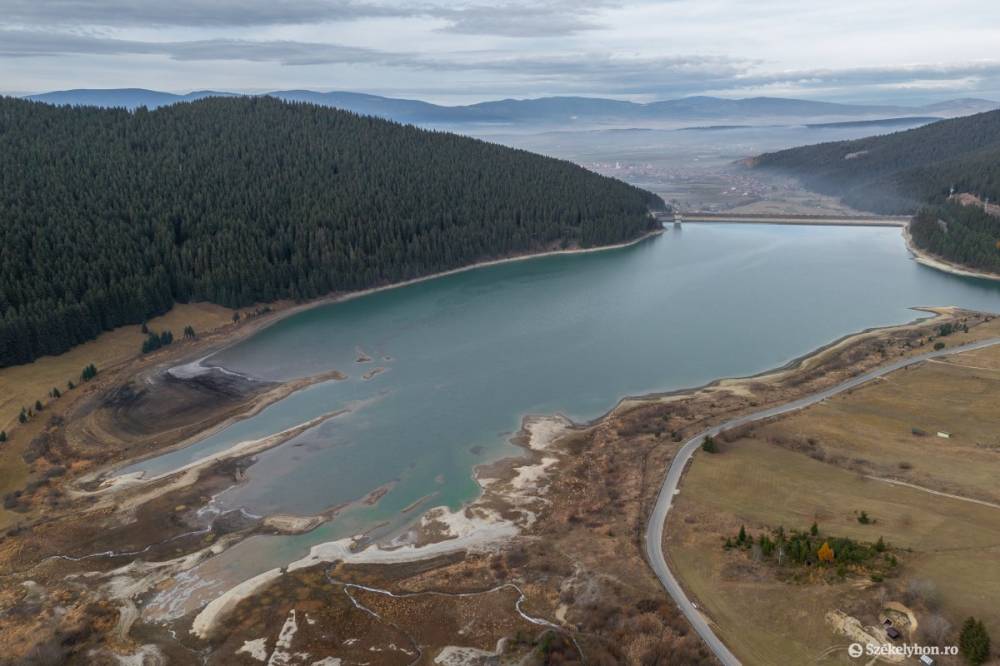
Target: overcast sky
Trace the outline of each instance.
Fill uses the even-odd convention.
[[[952,97],[979,96],[1000,99],[1000,3],[996,0],[557,0],[300,0],[0,0],[0,91],[20,94],[78,87],[141,87],[178,92],[205,89],[253,92],[278,89],[351,90],[456,103],[498,98],[569,94],[647,100],[702,94],[729,96],[774,95],[845,101],[930,102]]]

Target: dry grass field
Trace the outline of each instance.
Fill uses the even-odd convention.
[[[36,400],[47,401],[48,392],[54,387],[64,390],[69,379],[79,384],[80,372],[87,364],[94,363],[100,368],[111,366],[138,355],[144,337],[138,325],[121,327],[101,334],[97,339],[80,345],[60,355],[44,357],[28,364],[0,369],[0,427],[9,430],[16,420],[22,406],[32,406]],[[197,331],[208,331],[231,322],[232,310],[208,303],[177,304],[167,313],[150,321],[148,325],[154,331],[171,330],[178,339],[185,326],[190,324]]]
[[[84,367],[92,363],[100,369],[107,369],[138,356],[144,336],[139,325],[121,327],[102,334],[96,339],[78,346],[60,355],[40,358],[32,363],[0,369],[0,430],[6,431],[10,439],[0,446],[0,494],[24,484],[29,469],[21,457],[25,444],[41,431],[45,418],[35,418],[25,425],[18,424],[17,419],[22,407],[32,407],[38,399],[44,404],[50,403],[49,393],[54,387],[65,393],[68,380],[80,385],[80,374]],[[207,303],[177,304],[171,311],[150,321],[148,327],[155,331],[171,330],[176,339],[180,339],[185,326],[190,325],[198,332],[208,332],[232,322],[232,310]],[[0,511],[0,526],[6,525],[6,512]]]
[[[895,373],[881,380],[793,415],[756,427],[722,446],[721,454],[698,454],[687,474],[667,527],[666,550],[674,568],[693,598],[718,627],[719,634],[747,664],[851,662],[842,649],[851,641],[833,631],[823,616],[837,608],[866,624],[877,624],[885,600],[907,603],[928,626],[932,615],[943,616],[953,627],[944,644],[957,642],[955,628],[970,614],[983,620],[993,637],[1000,637],[1000,490],[996,482],[1000,475],[1000,348],[989,348]],[[872,542],[883,536],[900,562],[897,574],[878,583],[850,573],[841,582],[792,582],[773,564],[756,562],[744,552],[723,550],[722,541],[744,525],[753,535],[774,528],[806,529],[816,520],[822,534]],[[857,517],[864,510],[875,522],[861,525]],[[909,640],[927,642],[919,630]],[[950,433],[950,438],[937,437],[937,431]],[[914,593],[914,580],[924,592]]]

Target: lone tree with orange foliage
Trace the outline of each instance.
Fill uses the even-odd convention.
[[[832,548],[830,547],[828,542],[824,542],[822,546],[818,549],[817,556],[821,562],[831,562],[835,559],[835,554]]]

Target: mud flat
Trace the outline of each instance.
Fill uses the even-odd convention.
[[[530,510],[544,504],[545,472],[559,460],[551,456],[533,462],[572,426],[564,417],[533,416],[525,418],[523,427],[514,439],[525,448],[525,455],[505,459],[476,469],[477,480],[485,481],[482,497],[465,507],[454,512],[444,506],[431,508],[422,515],[419,524],[402,538],[389,545],[372,544],[359,549],[357,538],[347,538],[313,546],[308,555],[283,567],[276,567],[230,589],[205,606],[193,620],[191,632],[201,638],[208,638],[221,620],[241,602],[262,590],[283,574],[334,562],[349,564],[400,564],[432,559],[453,553],[492,552],[515,537],[534,522],[536,515]]]

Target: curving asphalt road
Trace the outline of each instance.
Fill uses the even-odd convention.
[[[726,421],[703,431],[685,442],[673,459],[661,488],[649,520],[645,537],[645,549],[647,560],[662,584],[693,627],[724,666],[739,666],[740,662],[712,630],[704,618],[685,594],[682,587],[667,566],[662,547],[664,525],[686,465],[701,444],[705,436],[714,436],[724,430],[804,408],[897,370],[931,359],[966,351],[976,350],[1000,344],[1000,338],[991,338],[982,341],[926,353],[896,361],[852,378],[830,388],[790,402]]]

